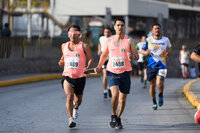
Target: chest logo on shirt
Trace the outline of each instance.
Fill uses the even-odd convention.
[[[76,57],[80,57],[80,53],[79,55],[77,52]]]
[[[123,48],[122,47],[121,52],[125,52],[125,49]]]

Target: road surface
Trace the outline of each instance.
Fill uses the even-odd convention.
[[[0,133],[120,133],[153,133],[157,132],[162,133],[200,133],[200,126],[196,125],[194,122],[193,116],[196,110],[184,99],[182,89],[185,84],[191,80],[189,80],[170,78],[166,79],[165,83],[164,102],[164,106],[155,111],[153,111],[151,107],[152,103],[148,89],[143,89],[139,78],[132,78],[131,91],[127,98],[127,104],[122,116],[122,123],[125,129],[119,130],[109,128],[108,124],[110,120],[111,110],[110,99],[103,99],[103,91],[101,79],[100,77],[92,77],[87,79],[84,93],[83,102],[79,109],[80,116],[77,121],[77,127],[73,129],[68,129],[68,118],[65,107],[65,103],[66,97],[60,83],[60,80],[52,80],[16,85],[4,87],[0,87]]]

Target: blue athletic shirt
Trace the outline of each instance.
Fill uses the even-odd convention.
[[[148,37],[144,43],[143,47],[141,48],[146,51],[147,50],[151,50],[151,51],[149,55],[148,62],[148,66],[151,66],[153,69],[155,66],[159,68],[164,68],[165,70],[166,66],[166,56],[165,58],[166,49],[171,47],[171,44],[168,38],[163,36],[162,35],[161,39],[157,39],[159,40],[153,38],[153,36],[149,36],[151,37]]]

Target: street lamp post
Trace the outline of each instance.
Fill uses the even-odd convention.
[[[1,1],[0,5],[1,3],[0,8],[0,31],[3,27],[3,16],[4,4],[4,0],[1,0]]]
[[[31,39],[31,13],[30,15],[31,7],[31,0],[27,0],[27,9],[29,13],[28,12],[27,19],[27,38],[30,39]]]

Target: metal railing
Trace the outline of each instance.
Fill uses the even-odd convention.
[[[30,40],[26,38],[20,38],[17,37],[13,38],[0,38],[0,58],[18,58],[37,57],[51,57],[60,56],[62,51],[61,50],[61,44],[68,41],[68,39],[64,38],[52,38],[54,39],[46,38],[33,38]],[[90,40],[86,38],[82,38],[81,41],[82,41],[89,44],[89,46],[91,42]]]
[[[50,7],[50,0],[32,0],[31,3],[31,7],[34,8],[42,8],[46,9]],[[15,0],[13,4],[15,8],[27,8],[27,0],[17,0],[16,1]]]
[[[61,52],[60,47],[62,43],[66,41],[67,40],[59,39],[33,39],[29,40],[25,38],[1,38],[0,41],[0,58],[16,58],[35,57],[48,57],[57,56],[61,54]]]
[[[16,37],[14,38],[0,38],[0,58],[17,58],[36,57],[49,57],[60,56],[61,54],[61,44],[69,40],[65,39],[67,38],[52,38],[54,39],[46,38],[41,38],[43,39],[37,38],[33,38],[30,40],[29,40],[26,38],[20,38]],[[176,50],[180,50],[182,45],[183,44],[187,46],[188,50],[193,50],[198,43],[199,43],[199,40],[172,40],[171,38],[172,49]],[[93,50],[97,49],[97,48],[90,44],[92,43],[91,40],[90,40],[86,38],[82,38],[81,40],[86,43],[89,44],[92,49]]]

